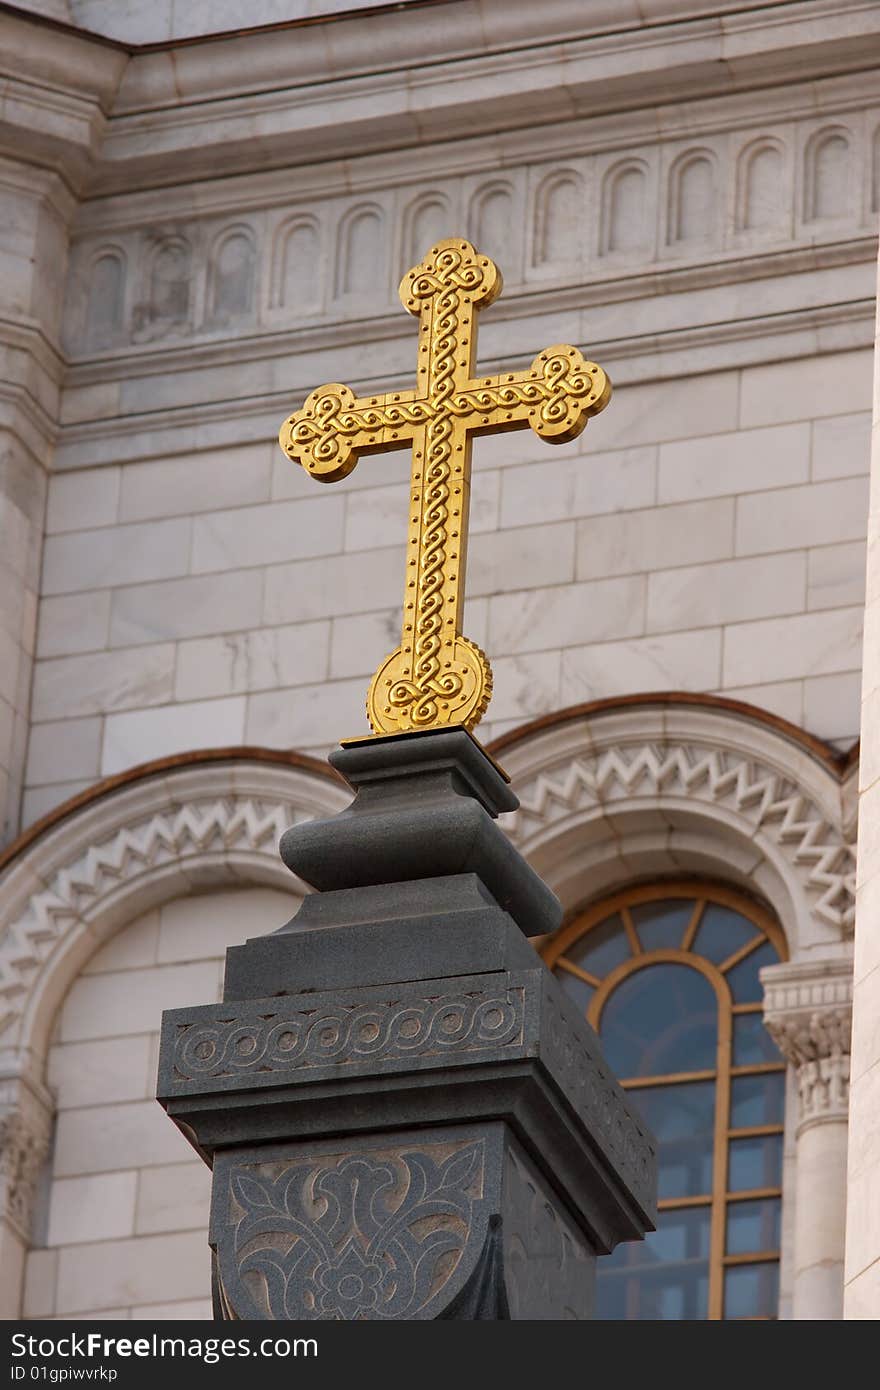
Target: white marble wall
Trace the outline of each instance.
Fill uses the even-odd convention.
[[[465,631],[491,654],[497,686],[483,736],[561,706],[608,695],[663,689],[718,691],[756,702],[829,739],[845,742],[857,735],[869,429],[870,351],[858,351],[620,388],[606,412],[573,444],[548,449],[527,433],[477,441]],[[397,643],[405,529],[407,454],[367,459],[345,483],[321,488],[293,467],[270,439],[261,443],[58,473],[51,479],[33,694],[26,819],[98,779],[148,759],[194,747],[257,744],[321,751],[343,736],[365,732],[363,701],[367,682],[378,660]]]
[[[876,1319],[880,1313],[880,1074],[880,560],[880,558],[880,312],[875,360],[870,514],[868,520],[867,591],[862,692],[859,824],[849,1134],[847,1229],[844,1312],[845,1318]]]
[[[163,1008],[218,1001],[226,946],[277,928],[295,911],[297,899],[271,889],[246,889],[176,899],[132,922],[93,956],[73,984],[57,1017],[46,1079],[57,1098],[56,1128],[47,1182],[41,1187],[35,1219],[35,1247],[27,1257],[23,1317],[210,1318],[210,1257],[206,1237],[211,1174],[155,1101],[159,1025]]]

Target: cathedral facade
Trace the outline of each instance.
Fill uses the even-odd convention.
[[[287,922],[305,891],[276,855],[286,825],[344,808],[349,794],[324,760],[339,738],[364,734],[367,681],[400,636],[410,478],[408,448],[364,459],[347,478],[322,487],[280,452],[277,429],[316,385],[334,380],[367,397],[413,387],[419,330],[398,299],[398,282],[438,239],[463,235],[501,267],[505,294],[480,315],[479,370],[519,373],[547,343],[570,342],[609,373],[614,396],[579,438],[548,448],[528,430],[475,442],[464,631],[492,660],[494,696],[476,735],[508,772],[521,803],[506,829],[564,903],[565,925],[539,948],[589,1019],[660,1144],[659,1230],[599,1262],[604,1318],[880,1317],[879,952],[871,905],[880,853],[874,743],[860,722],[876,707],[874,613],[869,501],[880,190],[880,11],[857,0],[412,0],[402,5],[252,0],[243,29],[216,3],[23,0],[2,6],[0,414],[0,1309],[5,1317],[209,1318],[208,1172],[153,1100],[161,1010],[219,999],[225,948]]]

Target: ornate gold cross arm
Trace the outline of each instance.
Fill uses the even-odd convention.
[[[472,728],[488,707],[492,685],[491,668],[483,653],[461,633],[473,434],[531,427],[541,439],[556,443],[575,438],[610,399],[611,385],[604,371],[567,344],[541,351],[527,371],[475,379],[476,313],[501,293],[501,275],[494,263],[460,238],[440,242],[403,279],[399,293],[404,306],[421,321],[416,389],[357,399],[346,385],[330,384],[312,392],[301,409],[286,420],[280,431],[281,448],[313,477],[328,483],[349,475],[362,454],[383,452],[410,442],[413,452],[406,583],[401,644],[376,671],[367,696],[367,712],[373,731],[383,734],[457,724]]]

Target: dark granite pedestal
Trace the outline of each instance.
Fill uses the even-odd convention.
[[[357,793],[351,807],[330,821],[296,826],[280,842],[283,861],[317,891],[281,931],[228,950],[223,1003],[164,1013],[158,1099],[214,1172],[210,1240],[215,1253],[215,1316],[242,1319],[591,1318],[596,1256],[651,1229],[656,1175],[652,1143],[608,1069],[595,1036],[525,939],[554,930],[561,917],[560,904],[503,835],[494,817],[518,805],[503,774],[463,728],[353,742],[330,757]]]

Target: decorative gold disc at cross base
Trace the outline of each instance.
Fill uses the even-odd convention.
[[[486,711],[492,692],[491,669],[483,651],[461,634],[473,435],[531,427],[544,442],[557,443],[574,439],[611,398],[611,384],[604,371],[567,344],[542,350],[527,371],[475,378],[477,312],[501,294],[502,277],[494,262],[462,238],[439,241],[421,262],[404,276],[399,291],[404,307],[420,321],[416,388],[357,399],[349,387],[336,383],[319,387],[283,425],[279,437],[282,450],[316,479],[328,483],[348,476],[361,455],[389,451],[411,441],[412,463],[406,581],[401,645],[379,666],[368,691],[367,712],[373,732],[382,735],[459,725],[471,730]]]
[[[376,732],[385,733],[450,725],[462,725],[471,730],[485,713],[491,697],[493,682],[491,667],[483,651],[467,638],[457,635],[451,644],[447,641],[442,643],[440,672],[425,685],[419,686],[413,678],[412,647],[408,644],[399,646],[381,665],[372,680],[367,697],[367,714],[371,726]]]

